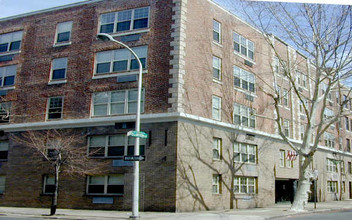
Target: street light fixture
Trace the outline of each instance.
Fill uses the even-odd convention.
[[[114,39],[111,35],[104,33],[99,33],[98,35],[97,33],[97,38],[104,41],[111,41],[116,43],[124,47],[130,51],[136,59],[139,65],[138,87],[137,98],[137,109],[136,116],[135,129],[138,133],[140,130],[140,117],[141,101],[142,79],[142,64],[138,56],[137,55],[130,47],[123,43]],[[132,219],[139,218],[139,161],[134,161],[134,170],[133,189],[132,216],[129,217]],[[139,147],[140,149],[139,142],[139,137],[135,137],[134,155],[139,155]]]

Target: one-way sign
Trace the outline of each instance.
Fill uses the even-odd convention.
[[[124,156],[124,161],[145,161],[145,156],[143,155],[135,155],[131,156]]]

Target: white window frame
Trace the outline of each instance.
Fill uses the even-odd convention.
[[[47,185],[54,185],[55,187],[55,177],[50,175],[45,175],[43,181],[43,186],[42,193],[45,194],[54,194],[52,193],[45,192],[46,190]],[[53,184],[47,184],[48,182],[48,180],[52,180],[53,182]]]
[[[50,81],[66,81],[67,75],[68,59],[67,57],[63,57],[61,58],[57,58],[52,60],[51,70],[50,75]],[[55,79],[53,79],[54,75],[54,71],[59,69],[65,69],[65,74],[63,78]],[[60,68],[54,67],[58,65],[57,62],[62,62],[65,64],[61,67],[63,68]]]
[[[9,44],[7,45],[7,49],[6,51],[0,52],[0,55],[6,54],[14,52],[18,52],[21,50],[23,34],[23,31],[15,31],[17,32],[12,32],[8,33],[0,34],[0,44]],[[14,50],[10,50],[11,44],[19,41],[20,41],[19,49]]]
[[[219,44],[223,43],[222,42],[221,29],[221,23],[215,20],[213,20],[213,41]],[[219,40],[215,39],[215,35],[218,36]]]
[[[109,75],[116,73],[137,72],[138,72],[138,68],[134,69],[131,69],[131,64],[133,60],[136,60],[134,56],[128,49],[124,48],[120,49],[114,50],[101,51],[96,53],[95,56],[94,76]],[[144,46],[140,46],[131,48],[142,62],[142,65],[145,64],[143,68],[143,69],[147,69],[148,57],[148,46],[146,45],[142,45]],[[114,62],[118,62],[121,61],[127,61],[127,66],[126,70],[114,71]],[[109,62],[109,72],[104,72],[98,73],[98,65],[103,64],[108,64]],[[109,57],[108,59],[103,61],[99,62],[99,56],[104,56]],[[118,57],[125,57],[123,58],[115,58],[115,54]]]
[[[71,42],[72,33],[72,29],[73,21],[64,21],[66,22],[62,22],[58,23],[56,27],[55,42],[54,46],[57,45],[63,45],[70,44]],[[68,32],[69,32],[69,36],[67,41],[62,41],[58,42],[59,38],[59,34],[65,33]],[[69,27],[67,28],[63,28],[65,29],[60,31],[63,27],[61,26],[65,26],[66,25]]]
[[[237,125],[253,128],[257,127],[256,126],[256,121],[255,110],[249,107],[243,105],[237,104],[239,103],[234,103],[233,120],[234,120],[233,123]],[[237,123],[235,122],[235,118],[238,118],[239,116],[239,123]],[[244,124],[246,123],[243,123],[245,119],[246,117],[247,119],[247,125]],[[251,125],[255,124],[254,125],[254,126]]]
[[[327,181],[327,191],[330,193],[337,193],[338,191],[338,181]]]
[[[212,193],[215,194],[220,194],[221,192],[221,175],[219,174],[213,174],[212,177]]]
[[[57,96],[53,97],[49,97],[47,101],[47,110],[46,119],[49,120],[59,120],[63,118],[63,113],[64,101],[64,97],[62,96]],[[56,99],[57,98],[61,98],[61,103],[62,103],[61,107],[55,107],[55,109],[60,109],[60,114],[61,114],[60,118],[49,118],[49,116],[50,112],[49,112],[51,108],[50,109],[50,104],[52,99]]]
[[[129,32],[135,31],[148,29],[150,25],[150,7],[140,7],[142,8],[137,8],[120,11],[105,13],[100,15],[99,18],[99,33],[106,33],[115,34]],[[134,29],[134,24],[136,20],[140,19],[143,18],[143,19],[147,18],[147,27],[139,28]],[[126,21],[130,21],[130,26],[128,30],[118,31],[117,30],[117,23],[121,22],[125,22]],[[136,10],[141,10],[144,9],[148,9],[148,15],[147,17],[135,18]],[[110,24],[111,24],[113,23],[113,32],[102,32],[102,25]],[[118,19],[119,15],[120,12],[121,14],[129,12],[130,11],[131,12],[131,16],[130,19],[120,20]],[[106,15],[107,16],[114,16],[113,22],[106,23],[103,24],[103,19],[102,17]]]
[[[257,192],[257,178],[255,177],[244,177],[236,176],[234,179],[234,193],[237,194],[256,194]],[[251,187],[252,189],[253,187],[253,192],[249,192]],[[253,182],[251,185],[250,182]],[[239,190],[236,190],[237,189]]]
[[[17,65],[7,65],[9,66],[4,66],[0,67],[0,88],[11,88],[15,86],[16,82]],[[14,77],[13,82],[13,84],[8,85],[4,85],[5,79],[8,77]]]
[[[257,164],[257,152],[258,148],[257,145],[250,144],[244,143],[234,142],[233,146],[234,158],[234,162],[237,163],[253,164]],[[253,163],[253,159],[252,160],[249,158],[255,158]]]
[[[282,102],[285,107],[288,107],[289,105],[289,91],[285,88],[283,88],[283,98]]]
[[[0,175],[0,194],[4,194],[6,189],[6,176],[4,175]]]
[[[335,139],[335,135],[332,134],[328,132],[325,132],[324,134],[324,138],[325,146],[331,148],[335,148],[336,143]]]
[[[135,142],[133,137],[129,137],[125,134],[117,134],[113,135],[103,135],[89,136],[88,139],[88,144],[87,153],[88,157],[95,158],[120,158],[124,156],[124,155],[128,155],[128,148],[131,147],[135,148],[134,147]],[[117,136],[123,136],[123,143],[124,144],[120,145],[124,147],[124,154],[119,156],[109,156],[108,154],[108,150],[110,146],[115,146],[109,144],[110,137],[115,137]],[[96,137],[100,138],[104,138],[104,145],[102,146],[96,146],[92,147],[91,144],[91,142],[92,138],[96,138]],[[104,148],[104,155],[102,156],[95,156],[90,154],[90,149],[94,149],[95,148]],[[141,146],[144,146],[144,151],[146,148],[146,139],[140,139],[140,151],[143,147]]]
[[[220,97],[213,95],[212,98],[212,119],[219,121],[221,121],[221,107],[222,103],[221,101],[221,97]]]
[[[113,174],[109,175],[103,175],[91,176],[87,176],[87,180],[86,191],[87,195],[122,195],[125,193],[108,193],[108,186],[111,185],[122,185],[125,189],[125,178],[124,174]],[[97,184],[91,184],[90,182],[92,177],[104,177],[104,192],[102,193],[90,193],[89,190],[89,186],[92,185],[99,185]],[[114,177],[112,176],[117,177],[121,177],[122,179],[122,184],[108,184],[109,178],[110,177]],[[126,189],[122,190],[125,191],[125,190]]]
[[[290,129],[290,120],[286,119],[282,120],[283,124],[282,123],[283,127],[283,130],[286,137],[290,137],[290,132],[291,134]]]
[[[219,81],[221,81],[222,75],[222,59],[216,56],[213,56],[213,79]],[[215,76],[215,72],[218,72],[218,77]]]
[[[286,151],[281,149],[280,149],[279,153],[280,155],[279,159],[280,157],[280,164],[279,162],[280,167],[284,168],[285,166],[286,168]]]
[[[221,160],[222,154],[221,156],[222,150],[222,140],[223,139],[214,137],[213,139],[212,148],[212,159],[215,160]]]
[[[255,93],[256,89],[256,78],[254,74],[243,69],[239,67],[234,65],[233,67],[234,77],[234,84],[235,88],[239,88],[245,90],[246,92]],[[253,87],[253,89],[250,88]]]
[[[235,53],[245,57],[253,61],[254,61],[255,53],[255,44],[254,42],[249,40],[241,35],[235,32],[233,34],[233,38],[234,48],[233,48]],[[249,52],[251,52],[253,53],[253,57],[251,57],[249,56]],[[235,48],[236,48],[236,44],[237,44],[239,48],[238,52]],[[245,52],[245,54],[241,51],[244,50]]]
[[[129,90],[119,90],[102,92],[98,92],[93,94],[92,99],[92,107],[91,116],[94,117],[101,117],[115,115],[121,115],[134,114],[137,112],[130,112],[128,108],[128,104],[132,103],[136,103],[137,106],[137,98],[136,96],[136,100],[129,100],[129,93],[132,92],[138,92],[137,89],[131,89]],[[125,92],[124,96],[125,96],[124,100],[120,102],[112,102],[112,96],[111,94],[117,92]],[[119,114],[112,114],[112,105],[117,104],[121,104],[123,103],[124,104],[124,108],[123,113]],[[94,114],[95,110],[95,109],[97,105],[107,105],[107,110],[106,114],[100,115],[98,115]],[[103,94],[106,93],[108,99],[106,103],[101,103],[95,104],[95,99],[99,94]],[[145,112],[144,111],[144,93],[145,95],[144,89],[142,89],[141,100],[141,113]]]
[[[327,158],[326,160],[326,164],[327,172],[331,172],[335,173],[339,172],[337,170],[337,166],[333,159]]]

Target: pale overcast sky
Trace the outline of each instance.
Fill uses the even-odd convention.
[[[7,17],[20,14],[39,10],[53,7],[58,6],[69,4],[77,2],[81,2],[84,0],[0,0],[0,18]],[[352,4],[352,0],[282,0],[281,1],[296,2],[303,2],[320,3],[324,3],[347,4]],[[233,0],[214,0],[220,3],[224,3],[225,6],[231,4]],[[266,0],[267,1],[279,1],[281,0]]]

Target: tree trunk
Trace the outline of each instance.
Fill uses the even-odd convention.
[[[52,198],[52,202],[50,211],[50,215],[55,215],[57,206],[58,196],[58,190],[59,174],[59,170],[60,170],[58,166],[56,166],[55,169],[55,188],[54,193]]]
[[[234,207],[234,183],[233,185],[234,181],[234,176],[232,175],[230,186],[230,209],[233,209]]]
[[[309,168],[309,166],[311,158],[307,157],[306,157],[304,162],[302,164],[300,160],[300,167],[298,185],[294,200],[290,210],[293,211],[299,212],[304,211],[305,207],[305,206],[308,202],[308,194],[310,191],[310,186],[311,184],[310,179],[312,174]]]

